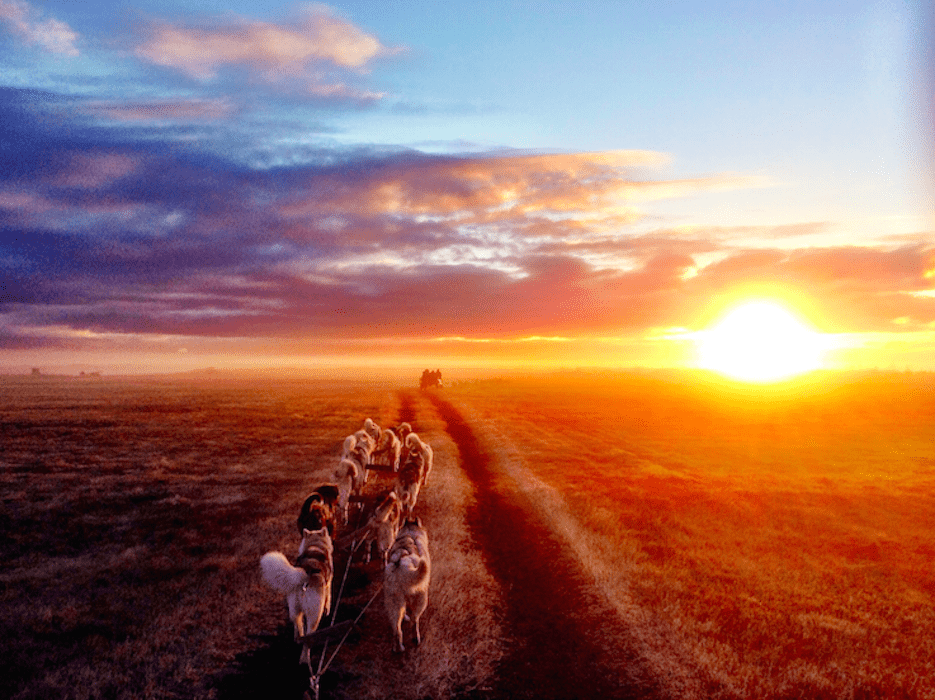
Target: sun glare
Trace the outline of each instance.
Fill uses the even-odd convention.
[[[809,328],[792,313],[780,304],[769,301],[750,301],[734,308],[712,326],[697,334],[698,367],[713,370],[733,378],[753,382],[767,382],[780,380],[822,367],[823,341],[821,334]]]

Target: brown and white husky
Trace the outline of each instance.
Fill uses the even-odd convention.
[[[291,565],[285,555],[278,551],[271,551],[261,557],[260,563],[264,580],[275,591],[286,596],[289,614],[294,626],[295,640],[301,642],[305,636],[317,630],[323,616],[330,612],[333,571],[333,543],[326,527],[316,531],[304,530],[295,567]],[[309,663],[309,648],[304,642],[300,663]]]

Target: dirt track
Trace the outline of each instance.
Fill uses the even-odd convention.
[[[492,571],[507,593],[501,615],[512,645],[501,665],[493,698],[656,698],[662,694],[642,668],[632,649],[628,632],[589,581],[577,572],[579,567],[560,539],[518,494],[503,493],[494,486],[495,465],[457,409],[435,393],[430,395],[431,401],[447,426],[446,430],[458,448],[463,468],[476,487],[478,505],[469,518]]]

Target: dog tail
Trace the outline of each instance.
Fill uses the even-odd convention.
[[[392,566],[403,572],[408,576],[417,580],[423,578],[427,569],[427,564],[425,559],[414,553],[410,553],[399,557],[394,557],[388,565],[388,567]]]
[[[293,567],[283,553],[276,551],[271,551],[262,556],[260,562],[263,578],[270,587],[278,593],[285,594],[304,584],[308,578],[307,574],[302,568]]]

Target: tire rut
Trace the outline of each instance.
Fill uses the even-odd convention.
[[[495,488],[493,462],[456,408],[432,392],[428,397],[446,425],[446,430],[459,450],[462,467],[475,486],[478,504],[469,515],[473,533],[505,595],[502,619],[510,645],[501,664],[492,698],[658,698],[663,695],[640,663],[627,629],[585,575],[563,541],[517,495],[511,496]]]

